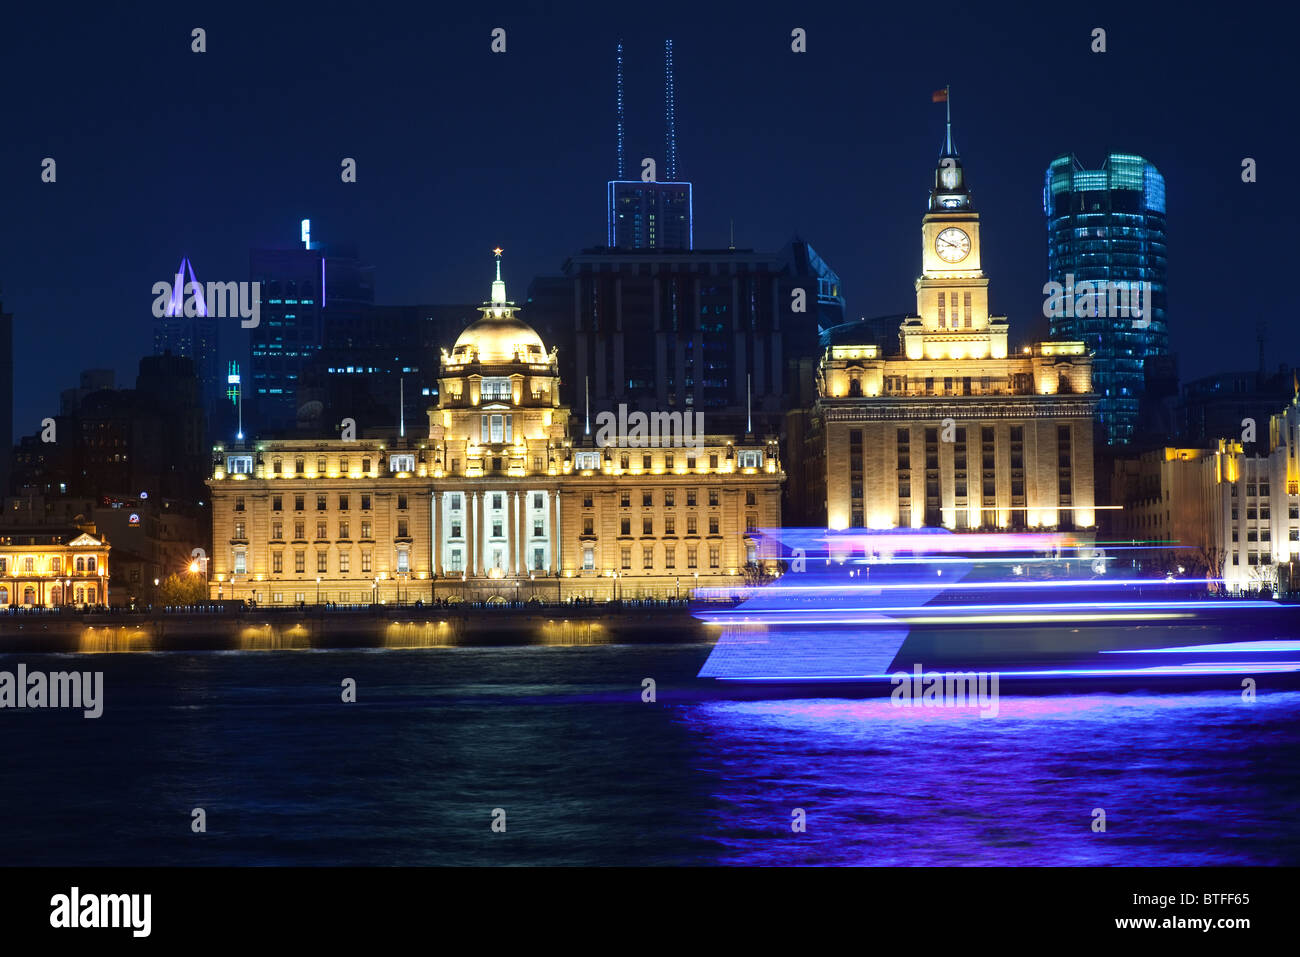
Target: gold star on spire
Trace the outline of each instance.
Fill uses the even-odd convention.
[[[496,257],[499,258],[503,255],[503,249],[500,247],[496,247],[493,251]]]

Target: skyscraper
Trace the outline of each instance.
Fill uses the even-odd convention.
[[[1048,279],[1067,290],[1057,305],[1046,309],[1052,336],[1084,341],[1094,354],[1093,383],[1099,398],[1099,423],[1107,445],[1127,445],[1134,437],[1144,385],[1144,359],[1169,353],[1166,320],[1166,211],[1164,178],[1149,161],[1133,153],[1111,153],[1099,170],[1086,170],[1072,154],[1059,155],[1047,168],[1043,196],[1048,232]],[[1140,296],[1141,310],[1115,308],[1115,291],[1132,303]]]
[[[294,429],[299,415],[298,381],[303,370],[324,345],[326,317],[337,321],[360,317],[365,306],[374,302],[373,268],[361,263],[354,249],[310,241],[307,220],[303,223],[303,248],[257,249],[250,252],[250,280],[260,283],[260,323],[249,331],[249,364],[243,375],[245,431],[250,431],[250,412],[253,430],[263,434]]]
[[[224,394],[225,382],[221,372],[218,337],[219,331],[216,319],[208,315],[206,303],[202,293],[194,297],[195,316],[186,316],[184,306],[187,283],[198,284],[193,267],[188,258],[183,258],[175,273],[181,280],[173,283],[173,293],[162,318],[154,325],[154,356],[169,354],[192,359],[199,384],[201,405],[209,419],[215,414]]]
[[[693,200],[691,183],[677,180],[677,157],[674,78],[671,39],[665,42],[665,143],[662,158],[647,157],[637,162],[640,179],[628,179],[625,154],[624,89],[621,41],[616,52],[617,176],[607,183],[607,244],[610,248],[688,250],[693,249]]]

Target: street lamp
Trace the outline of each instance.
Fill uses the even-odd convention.
[[[319,606],[320,602],[320,586],[322,581],[321,576],[318,575],[316,578],[317,590],[317,595],[316,602]]]

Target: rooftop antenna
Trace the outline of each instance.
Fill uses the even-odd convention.
[[[590,415],[589,388],[589,377],[584,375],[585,411],[586,420],[585,427],[585,435],[591,436]]]
[[[623,68],[623,46],[621,40],[617,43],[616,56],[616,128],[617,150],[617,180],[624,180],[625,176],[624,127],[624,91]]]
[[[405,438],[404,415],[404,377],[399,377],[399,437]]]
[[[730,221],[730,238],[729,251],[735,252],[734,231],[734,217]]]
[[[673,73],[673,40],[665,40],[665,108],[666,130],[666,161],[665,165],[666,181],[674,183],[677,179],[677,158],[675,116],[675,89]]]
[[[752,374],[747,372],[747,425],[746,434],[749,435],[753,433],[752,424]]]

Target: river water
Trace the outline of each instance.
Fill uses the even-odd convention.
[[[1221,691],[1015,695],[1004,688],[995,719],[972,709],[897,708],[888,698],[732,700],[711,693],[694,678],[709,650],[701,645],[403,649],[399,650],[0,656],[0,670],[103,670],[104,715],[89,721],[78,711],[0,709],[5,766],[0,782],[0,865],[624,864],[1095,865],[1300,864],[1300,692],[1260,687],[1256,702],[1245,703],[1231,678]],[[356,681],[356,703],[341,701],[345,679]],[[195,808],[205,811],[206,833],[190,828]],[[641,700],[646,677],[656,682],[656,702]]]

